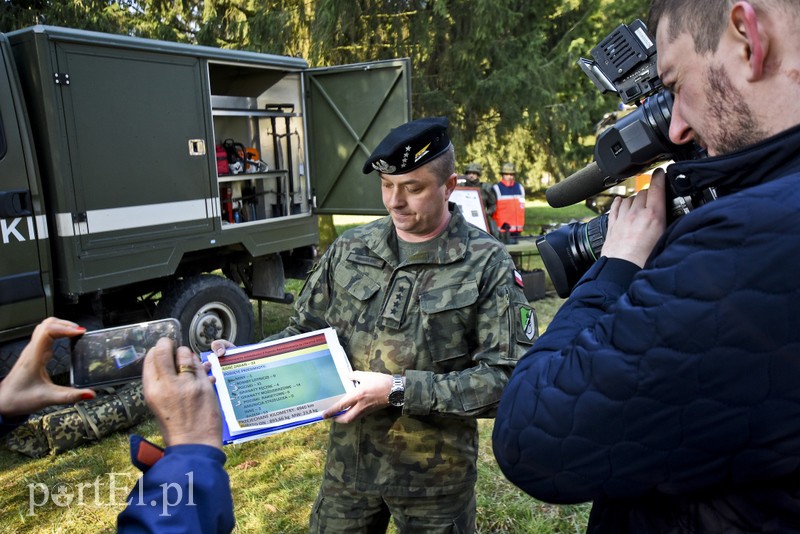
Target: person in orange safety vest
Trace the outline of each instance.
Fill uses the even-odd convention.
[[[523,230],[525,221],[525,194],[523,186],[515,181],[516,168],[513,163],[507,162],[501,166],[501,181],[493,186],[494,193],[497,199],[496,210],[492,216],[495,221],[504,241],[516,241],[516,237],[520,235]]]

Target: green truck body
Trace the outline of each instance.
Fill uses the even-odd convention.
[[[185,342],[197,351],[206,350],[211,340],[222,337],[238,343],[250,342],[255,334],[251,299],[286,301],[285,277],[303,277],[319,240],[317,214],[384,214],[378,186],[360,172],[362,162],[390,128],[410,119],[410,76],[408,59],[311,70],[303,59],[164,42],[38,25],[0,36],[0,136],[0,376],[6,372],[35,325],[50,314],[100,327],[164,316],[180,318]],[[228,161],[224,144],[243,157],[239,164]]]

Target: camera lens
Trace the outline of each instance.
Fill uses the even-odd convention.
[[[600,255],[607,232],[608,215],[604,214],[585,223],[575,222],[550,232],[538,238],[536,244],[545,267],[559,296],[563,298],[567,298],[582,275],[587,271]]]

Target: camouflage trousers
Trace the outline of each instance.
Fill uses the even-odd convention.
[[[476,503],[474,489],[460,494],[435,496],[409,497],[366,495],[345,490],[331,490],[327,488],[321,488],[312,509],[309,533],[314,534],[356,534],[370,534],[386,532],[391,516],[399,534],[471,534],[475,532],[476,514]]]

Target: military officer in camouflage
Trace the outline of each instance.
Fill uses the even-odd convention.
[[[356,390],[325,414],[333,419],[323,483],[311,514],[311,532],[384,532],[392,516],[400,533],[474,531],[477,442],[477,417],[493,417],[502,391],[514,366],[537,335],[536,318],[516,281],[512,260],[499,241],[466,222],[457,206],[447,201],[456,184],[453,147],[447,135],[445,118],[418,119],[393,129],[364,164],[364,174],[378,171],[383,201],[390,215],[346,232],[332,244],[311,273],[301,293],[290,326],[272,339],[333,326],[355,370]]]

